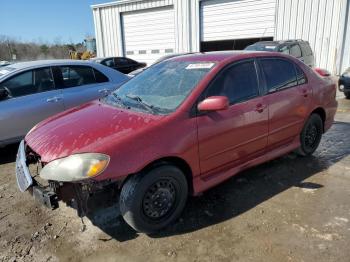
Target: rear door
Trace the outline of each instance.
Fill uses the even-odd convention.
[[[234,64],[223,70],[210,85],[204,93],[200,101],[207,97],[220,95],[229,97],[230,103],[230,107],[226,110],[201,114],[197,117],[198,129],[199,152],[201,172],[204,177],[209,176],[217,171],[217,169],[226,169],[231,168],[257,156],[263,154],[267,145],[268,127],[268,110],[265,98],[260,96],[259,81],[257,75],[257,68],[254,60],[245,60]]]
[[[293,142],[293,140],[298,138],[304,123],[306,115],[309,111],[308,105],[310,105],[312,92],[311,88],[308,84],[305,76],[301,69],[291,61],[283,58],[260,58],[259,62],[266,86],[266,99],[269,109],[269,125],[268,150],[274,149],[288,144]]]
[[[11,93],[12,97],[8,97],[0,101],[0,141],[16,139],[21,138],[35,125],[46,118],[64,110],[62,92],[63,91],[55,89],[55,85],[50,66],[44,68],[29,70],[18,74],[0,83],[0,88],[6,87]]]
[[[105,96],[115,88],[115,84],[111,83],[107,77],[101,72],[89,66],[64,65],[66,66],[58,66],[53,68],[58,88],[62,89],[63,99],[64,105],[66,109],[71,108],[101,97]]]

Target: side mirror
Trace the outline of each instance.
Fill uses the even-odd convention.
[[[207,98],[198,104],[198,107],[197,107],[200,112],[207,111],[218,111],[228,109],[229,105],[229,101],[227,97],[225,96],[212,96]]]
[[[8,89],[4,87],[0,87],[0,100],[4,100],[11,97],[9,91],[8,93]]]

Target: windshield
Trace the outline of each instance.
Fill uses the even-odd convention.
[[[17,69],[10,66],[4,66],[0,68],[0,79],[4,77],[8,74]]]
[[[127,106],[142,110],[153,109],[155,114],[167,114],[173,112],[185,99],[200,81],[211,69],[215,64],[212,62],[181,62],[168,60],[152,66],[140,74],[136,76],[124,84],[110,95],[109,99],[117,99]]]
[[[245,48],[245,50],[258,51],[275,51],[276,47],[276,45],[270,44],[253,44],[255,45],[251,45]]]

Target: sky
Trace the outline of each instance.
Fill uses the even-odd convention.
[[[87,35],[94,35],[94,26],[91,5],[108,2],[112,2],[112,0],[0,0],[0,35],[5,35],[24,42],[34,42],[51,44],[56,42],[65,43],[77,43],[82,42]]]

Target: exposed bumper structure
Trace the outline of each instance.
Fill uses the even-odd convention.
[[[33,185],[33,180],[30,174],[29,168],[28,167],[26,163],[26,158],[24,145],[24,141],[22,140],[19,146],[19,147],[16,159],[16,177],[18,186],[21,192],[22,192],[26,191],[29,187]]]

